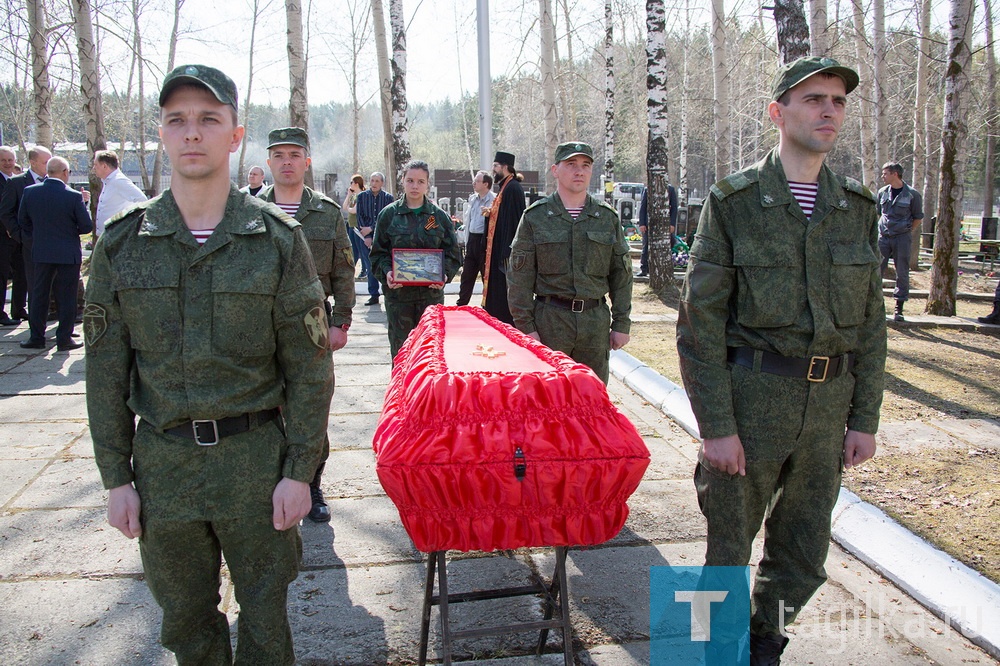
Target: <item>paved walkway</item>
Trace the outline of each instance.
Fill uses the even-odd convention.
[[[94,464],[84,405],[83,351],[28,353],[16,344],[27,337],[27,326],[0,329],[0,664],[168,664],[173,660],[157,643],[159,611],[144,585],[137,546],[104,523],[104,493]],[[330,525],[303,524],[305,567],[290,591],[289,607],[300,664],[410,664],[416,660],[424,566],[422,555],[413,549],[395,510],[378,485],[370,444],[390,369],[384,311],[358,305],[348,347],[336,353],[337,388],[330,414],[331,457],[324,483],[334,517]],[[652,453],[651,466],[631,503],[632,513],[620,536],[598,548],[571,551],[568,568],[575,642],[579,663],[615,666],[648,663],[648,567],[654,565],[699,565],[704,551],[704,527],[690,479],[698,442],[616,379],[611,381],[611,397],[638,427]],[[995,662],[873,571],[832,544],[827,567],[830,578],[794,625],[785,664],[987,664]],[[510,558],[453,553],[448,572],[454,590],[520,584],[533,569],[550,572],[553,554],[543,549],[518,551]],[[517,657],[531,651],[531,634],[460,642],[457,653],[464,658],[496,658],[495,664],[558,664],[562,656]],[[456,629],[540,617],[539,601],[528,599],[462,605],[452,610]],[[235,627],[238,610],[227,578],[222,603]],[[558,635],[548,645],[557,651]]]

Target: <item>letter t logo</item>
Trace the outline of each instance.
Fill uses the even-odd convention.
[[[682,591],[675,591],[675,602],[691,603],[691,627],[690,640],[696,642],[709,642],[711,638],[711,614],[710,607],[711,603],[724,601],[728,595],[727,591]]]

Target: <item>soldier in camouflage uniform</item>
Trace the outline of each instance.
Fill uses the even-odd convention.
[[[173,167],[170,190],[112,219],[93,250],[84,320],[87,355],[87,400],[96,461],[109,496],[108,522],[130,538],[138,537],[146,581],[163,614],[161,641],[184,664],[232,664],[229,623],[219,610],[220,560],[225,556],[240,607],[236,664],[293,664],[294,656],[286,607],[287,587],[296,577],[300,546],[297,524],[310,510],[309,484],[319,463],[334,384],[323,291],[300,224],[275,207],[237,190],[229,181],[229,156],[238,149],[245,129],[237,124],[235,83],[217,69],[187,64],[168,73],[160,93],[161,137]]]
[[[412,160],[404,168],[403,184],[405,195],[384,208],[378,216],[370,256],[372,273],[382,284],[385,297],[391,355],[394,359],[409,333],[416,325],[427,306],[444,302],[443,286],[452,280],[461,266],[462,258],[454,228],[448,214],[430,202],[426,196],[429,189],[429,167],[425,161]],[[442,249],[444,281],[424,286],[407,286],[394,280],[392,252],[401,249]]]
[[[877,216],[872,193],[855,180],[838,176],[823,164],[844,120],[847,95],[858,85],[858,74],[828,58],[806,57],[784,66],[778,73],[768,111],[779,130],[780,145],[756,165],[714,184],[704,204],[681,297],[677,336],[682,375],[704,440],[694,476],[700,504],[708,523],[707,565],[745,566],[749,561],[753,538],[765,520],[765,546],[753,589],[750,634],[751,664],[777,664],[787,641],[783,631],[824,580],[832,511],[840,489],[841,472],[873,456],[882,394],[886,348],[884,307],[879,269]]]
[[[311,163],[308,135],[304,129],[294,127],[273,130],[269,135],[268,156],[267,162],[275,181],[274,185],[264,188],[257,196],[266,201],[275,203],[302,225],[326,297],[333,295],[334,303],[332,307],[327,299],[324,303],[330,325],[329,336],[331,349],[335,351],[347,344],[347,333],[352,321],[352,314],[355,298],[353,253],[338,203],[304,185],[305,173]],[[331,516],[321,488],[321,478],[329,452],[329,438],[325,437],[321,462],[310,485],[312,508],[308,516],[313,522],[330,522]]]
[[[629,340],[633,276],[628,246],[617,213],[611,207],[586,193],[592,175],[593,151],[587,143],[571,142],[558,145],[552,170],[557,185],[556,192],[526,209],[512,244],[511,267],[508,277],[508,299],[515,326],[524,333],[592,368],[605,384],[609,378],[609,350],[622,348]],[[607,305],[606,296],[610,296],[611,308]]]

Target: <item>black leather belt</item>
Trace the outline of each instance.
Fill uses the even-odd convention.
[[[568,299],[552,296],[537,297],[538,301],[564,309],[570,310],[577,313],[582,312],[598,307],[604,303],[604,299]]]
[[[237,416],[214,420],[195,420],[189,421],[163,431],[167,434],[193,440],[201,446],[214,446],[223,438],[239,434],[256,428],[273,420],[279,416],[280,412],[278,407],[253,413],[247,413]]]
[[[814,356],[806,358],[788,357],[747,347],[729,347],[727,357],[730,362],[753,370],[756,352],[761,354],[760,372],[790,377],[804,378],[811,382],[821,383],[851,371],[855,363],[855,354],[849,352],[839,356]]]

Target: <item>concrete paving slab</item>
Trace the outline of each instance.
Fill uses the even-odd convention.
[[[1000,421],[985,419],[952,419],[950,420],[936,420],[929,423],[935,427],[956,437],[973,448],[981,449],[994,448],[1000,448]]]
[[[70,354],[62,353],[46,356],[40,356],[32,358],[18,365],[8,374],[33,374],[43,377],[47,375],[56,375],[64,377],[75,375],[83,376],[85,372],[85,362],[83,356],[83,349],[74,351]]]
[[[705,520],[699,509],[693,482],[687,478],[678,480],[653,481],[643,479],[636,493],[629,499],[630,514],[622,531],[611,543],[635,543],[637,539],[657,543],[703,539],[706,533]]]
[[[39,474],[44,467],[48,464],[48,460],[36,458],[30,459],[6,459],[0,466],[0,509],[6,509],[28,482]]]
[[[30,458],[47,458],[59,455],[81,437],[87,429],[83,423],[67,421],[59,422],[27,421],[18,423],[0,422],[0,460],[6,460]],[[0,401],[1,407],[4,401]]]
[[[4,376],[4,383],[2,391],[4,395],[49,395],[72,394],[84,395],[85,389],[85,380],[82,372],[68,372],[69,365],[65,366],[68,370],[64,371],[60,368],[46,364],[44,369],[30,369],[31,363],[26,363],[17,367],[14,372],[8,373]]]
[[[81,392],[55,396],[38,394],[32,395],[11,395],[7,397],[0,397],[0,422],[5,424],[38,421],[50,422],[61,421],[85,422],[87,412],[85,395]],[[3,388],[0,392],[7,390]]]
[[[6,664],[29,664],[33,666],[63,666],[67,664],[133,664],[137,666],[158,666],[176,663],[172,655],[158,644],[160,611],[143,582],[127,577],[98,580],[70,580],[0,583],[0,660]]]
[[[352,450],[332,451],[323,475],[322,487],[327,498],[369,497],[384,494],[377,477],[373,450],[369,448],[361,450]]]
[[[102,487],[99,473],[93,459],[82,458],[55,459],[23,489],[19,497],[7,507],[12,510],[25,509],[104,508],[107,501],[107,494]]]
[[[879,431],[876,436],[879,454],[891,453],[896,454],[911,451],[954,448],[958,443],[955,437],[943,428],[937,427],[922,421],[907,421],[905,422],[884,422],[880,424]]]
[[[378,386],[380,394],[384,391],[384,387],[388,384],[391,370],[389,365],[370,365],[370,360],[367,366],[353,366],[336,374],[336,382],[337,388],[351,386]],[[381,405],[381,394],[379,401]]]
[[[125,538],[116,530],[107,525],[105,507],[80,509],[5,511],[0,517],[0,581],[23,581],[38,577],[79,578],[114,575],[137,575],[142,571],[137,542]]]
[[[368,407],[374,411],[360,413],[332,413],[329,418],[328,428],[331,450],[372,450],[372,440],[377,422],[378,414],[373,407]]]
[[[361,414],[365,413],[377,415],[381,413],[382,399],[386,387],[360,386],[337,386],[331,405],[331,414]],[[376,394],[379,396],[376,402],[373,398]]]
[[[343,563],[349,566],[419,561],[422,556],[413,546],[401,523],[396,506],[384,495],[373,497],[328,499],[332,520],[327,524],[316,524],[306,521],[302,527],[303,553],[303,567],[308,568],[325,568]]]
[[[20,364],[24,362],[25,358],[20,356],[15,356],[11,354],[7,354],[0,350],[0,373],[5,373],[10,371],[15,368]]]

